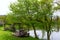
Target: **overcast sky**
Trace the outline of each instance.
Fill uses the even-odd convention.
[[[4,15],[8,13],[6,12],[9,12],[9,6],[11,2],[15,2],[17,0],[0,0],[0,15]]]
[[[0,0],[0,15],[6,15],[9,11],[9,6],[11,2],[16,2],[18,0]],[[60,11],[58,11],[53,14],[55,15],[60,15]],[[56,1],[58,0],[54,0]]]

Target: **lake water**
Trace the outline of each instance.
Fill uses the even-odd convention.
[[[60,31],[58,32],[53,31],[50,36],[50,40],[60,40]],[[40,30],[36,30],[37,35],[39,39],[41,39],[43,34],[42,35],[42,31]],[[30,30],[29,32],[31,37],[35,37],[34,32],[34,30]],[[44,36],[43,39],[47,39],[47,32],[44,32]]]

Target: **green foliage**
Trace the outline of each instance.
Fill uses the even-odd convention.
[[[8,14],[7,19],[9,21],[9,23],[20,23],[21,22],[22,24],[26,24],[26,25],[32,26],[33,23],[35,25],[39,27],[42,27],[43,25],[46,26],[50,24],[52,25],[54,24],[54,21],[51,21],[51,17],[53,14],[54,11],[55,11],[55,7],[53,7],[53,0],[40,0],[39,2],[38,0],[34,0],[32,1],[32,0],[17,0],[18,2],[17,3],[12,3],[12,4],[10,4],[10,9],[12,12],[11,12]],[[53,20],[53,19],[52,20]],[[38,25],[37,25],[38,24]]]
[[[22,25],[26,25],[30,27],[30,26],[34,27],[33,26],[35,27],[33,28],[38,27],[47,31],[48,39],[49,37],[50,32],[51,30],[53,26],[54,28],[55,22],[52,16],[54,15],[52,14],[56,11],[55,10],[59,9],[60,5],[56,6],[58,7],[52,6],[54,5],[53,0],[39,0],[41,1],[35,0],[16,0],[19,2],[15,3],[12,3],[10,6],[10,10],[13,12],[11,13],[7,16],[7,20],[11,23],[22,23]],[[58,24],[59,24],[59,23],[58,22]]]

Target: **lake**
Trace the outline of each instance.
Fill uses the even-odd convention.
[[[60,30],[59,32],[53,31],[50,36],[50,40],[60,40]],[[42,31],[40,30],[36,30],[37,35],[39,39],[41,39],[43,34],[42,35]],[[30,30],[29,32],[31,37],[35,37],[34,32],[34,30]],[[43,39],[47,39],[47,32],[45,30]]]

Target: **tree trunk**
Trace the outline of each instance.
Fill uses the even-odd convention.
[[[42,30],[42,39],[44,39],[45,32],[46,31]]]
[[[47,27],[47,40],[50,40],[50,36],[51,32],[50,33],[51,27],[50,22]]]
[[[11,24],[11,29],[14,33],[16,31],[15,26],[15,24]]]
[[[28,33],[29,31],[29,26],[28,28]]]
[[[5,24],[3,24],[4,30],[5,30],[6,26],[5,28]]]
[[[57,26],[57,31],[59,31],[59,26]]]
[[[47,40],[50,40],[50,31],[47,31]]]
[[[52,16],[51,17],[50,22],[48,21],[46,15],[45,16],[45,21],[49,22],[48,23],[46,26],[47,30],[46,28],[47,32],[47,40],[50,40],[50,36],[51,32],[51,30],[50,32],[51,28]]]
[[[36,30],[33,24],[34,35],[35,33],[35,38],[39,39],[38,38],[36,32]]]

